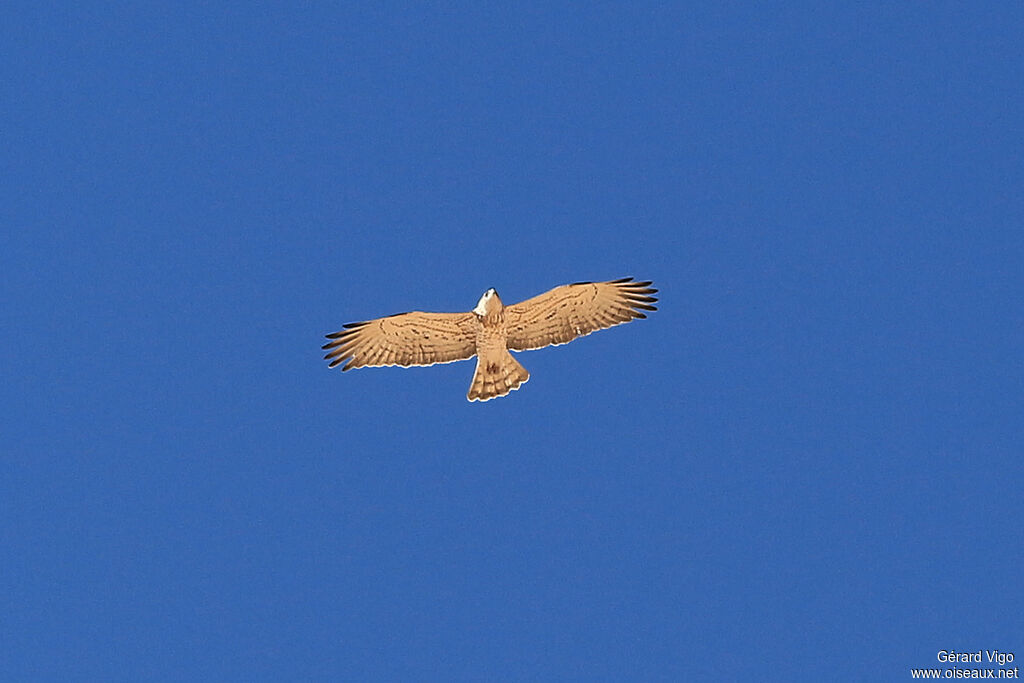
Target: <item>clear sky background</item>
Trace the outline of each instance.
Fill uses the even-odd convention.
[[[7,680],[816,680],[903,680],[943,649],[1024,652],[1024,400],[1024,10],[1020,3],[860,3],[840,9],[815,3],[445,3],[443,8],[384,3],[201,3],[23,4],[0,15],[0,449],[0,678]],[[655,280],[659,312],[565,346],[518,355],[533,377],[520,391],[482,405],[465,401],[474,364],[329,372],[319,345],[344,323],[408,310],[465,311],[492,285],[509,304],[567,282],[627,277]]]

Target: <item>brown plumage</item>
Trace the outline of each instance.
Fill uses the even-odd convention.
[[[468,400],[487,400],[507,394],[529,380],[529,373],[508,353],[563,344],[598,330],[645,317],[644,311],[656,310],[651,281],[638,282],[625,278],[601,283],[584,282],[561,286],[512,306],[505,307],[494,289],[486,291],[474,309],[466,313],[444,313],[410,312],[364,322],[346,324],[342,331],[327,335],[329,342],[323,346],[330,368],[345,362],[342,371],[367,366],[424,366],[478,357],[477,367],[467,396]]]

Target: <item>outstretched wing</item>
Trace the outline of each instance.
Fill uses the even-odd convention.
[[[505,308],[508,349],[520,351],[567,343],[578,337],[638,318],[645,318],[643,311],[652,311],[657,309],[652,304],[658,300],[651,296],[658,290],[649,288],[651,281],[635,282],[632,277],[601,283],[577,283],[558,287],[538,296]]]
[[[423,366],[449,362],[471,358],[477,352],[475,343],[477,319],[473,313],[432,313],[415,311],[364,322],[346,324],[343,330],[326,336],[330,341],[321,348],[329,351],[325,356],[332,368],[346,361],[342,371],[367,366]]]

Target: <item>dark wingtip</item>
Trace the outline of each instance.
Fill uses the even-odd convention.
[[[349,329],[355,328],[363,326],[367,324],[367,322],[356,322],[344,324],[342,328]]]
[[[658,299],[653,297],[631,297],[626,300],[629,305],[635,307],[642,307],[646,305],[652,304],[658,301]]]
[[[349,336],[341,336],[325,344],[322,348],[330,348],[343,346],[349,344],[354,340]]]
[[[627,278],[623,278],[615,280],[610,281],[610,283],[615,284],[620,284],[630,282],[634,280],[634,278],[632,277],[625,277]]]

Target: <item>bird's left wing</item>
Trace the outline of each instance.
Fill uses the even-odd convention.
[[[658,300],[650,295],[658,291],[649,287],[651,282],[635,282],[631,277],[618,280],[599,283],[587,282],[561,286],[505,309],[508,348],[517,351],[541,348],[550,345],[564,344],[578,337],[638,318],[645,318],[643,311],[652,311],[657,309],[652,304]]]
[[[348,360],[341,370],[370,366],[423,366],[449,362],[471,358],[476,352],[475,342],[477,319],[473,313],[433,313],[415,311],[368,321],[346,324],[343,330],[326,336],[330,341],[321,348],[329,351],[325,356],[332,368]]]

